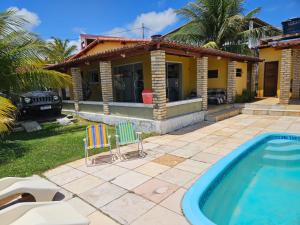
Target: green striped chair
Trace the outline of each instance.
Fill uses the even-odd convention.
[[[145,157],[145,154],[143,150],[142,137],[141,138],[142,133],[141,132],[137,132],[135,131],[133,123],[129,122],[122,122],[116,125],[116,141],[119,157],[123,158],[121,159],[126,159],[126,156],[121,154],[120,147],[124,145],[137,143],[138,144],[138,148],[139,156],[141,157]]]

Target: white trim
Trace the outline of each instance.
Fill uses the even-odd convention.
[[[201,98],[197,98],[193,99],[186,100],[171,102],[167,103],[167,107],[171,107],[175,106],[188,104],[193,103],[201,102],[204,100]]]
[[[66,103],[71,104],[71,103],[74,104],[76,102],[73,100],[62,100],[62,103]]]
[[[112,68],[124,66],[130,65],[141,64],[143,65],[141,66],[144,66],[144,62],[143,61],[139,61],[137,62],[130,63],[120,64],[112,65]]]
[[[79,104],[92,105],[103,105],[103,102],[97,101],[79,101]]]
[[[138,103],[122,102],[110,102],[109,105],[112,106],[130,107],[145,108],[153,108],[153,104],[148,104]]]

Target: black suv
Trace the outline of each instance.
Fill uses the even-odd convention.
[[[14,101],[21,115],[29,115],[36,112],[52,112],[57,115],[61,114],[62,106],[62,101],[58,94],[52,91],[32,91],[30,92],[24,93],[20,95],[19,96],[18,100],[15,99]]]

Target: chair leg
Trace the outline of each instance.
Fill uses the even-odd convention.
[[[121,151],[120,145],[118,145],[118,152],[120,160],[122,160],[123,161],[128,159],[125,154],[122,154]]]
[[[112,163],[116,161],[117,159],[117,158],[116,154],[113,153],[111,148],[111,144],[109,147],[109,149],[111,157],[111,161]]]
[[[89,158],[88,149],[85,149],[85,162],[86,166],[90,166],[89,162],[88,164]]]
[[[138,145],[139,156],[143,158],[147,155],[144,153],[142,141],[140,141],[139,140]],[[140,150],[140,146],[141,144],[141,148]]]

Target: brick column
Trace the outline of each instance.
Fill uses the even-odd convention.
[[[258,80],[258,63],[252,63],[251,68],[251,94],[255,94],[256,90],[256,84]]]
[[[280,104],[287,104],[289,103],[290,93],[290,86],[292,67],[292,49],[283,49],[282,52],[282,57],[280,73],[280,96],[279,100]]]
[[[167,114],[166,101],[166,68],[165,51],[161,50],[154,50],[156,51],[151,51],[151,70],[152,80],[153,100],[154,108],[153,112],[153,116],[154,120],[161,120],[166,119]]]
[[[201,97],[203,101],[202,104],[202,110],[205,110],[206,112],[208,105],[208,97],[207,93],[208,85],[208,57],[202,57],[196,59],[197,75],[197,97]]]
[[[293,75],[292,92],[292,98],[297,99],[299,99],[300,85],[300,49],[294,49],[293,52]]]
[[[229,61],[228,64],[227,85],[227,103],[233,103],[235,102],[236,90],[236,61]]]
[[[103,111],[105,115],[106,115],[110,114],[109,103],[113,101],[113,97],[112,78],[112,73],[111,62],[109,61],[100,61],[100,68],[101,86],[102,90],[103,106]]]
[[[73,89],[74,103],[75,107],[75,111],[78,112],[79,110],[79,101],[82,101],[83,99],[82,82],[81,73],[80,68],[74,67],[72,68],[71,69],[72,83]]]

